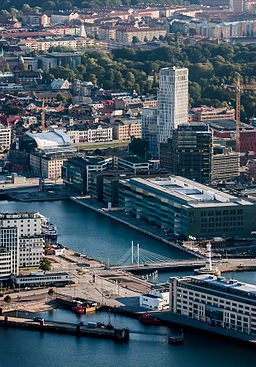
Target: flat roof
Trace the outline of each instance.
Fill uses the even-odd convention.
[[[146,186],[154,191],[155,190],[161,193],[165,196],[169,196],[171,201],[174,197],[177,199],[184,205],[192,207],[226,206],[249,205],[255,205],[248,201],[226,193],[222,192],[210,187],[182,177],[178,176],[164,176],[166,177],[144,178],[140,178],[140,177],[124,180],[124,182],[133,182],[139,184],[137,185]]]
[[[198,281],[203,282],[210,286],[214,287],[216,290],[216,287],[220,288],[224,288],[226,289],[231,288],[235,290],[238,290],[242,292],[249,293],[255,296],[256,296],[256,285],[241,282],[237,280],[231,279],[227,279],[223,277],[219,277],[208,274],[200,274],[202,275],[189,276],[181,279],[187,280]]]
[[[205,120],[204,123],[208,125],[213,129],[220,131],[232,131],[236,130],[236,121],[231,119],[217,119],[217,118],[213,120]],[[255,130],[255,126],[254,128],[252,125],[250,125],[243,123],[240,122],[240,130]]]
[[[17,279],[21,279],[21,280],[25,278],[43,277],[58,276],[69,276],[69,274],[65,272],[61,273],[52,273],[42,274],[38,274],[30,275],[32,274],[21,276],[16,276],[13,278]]]

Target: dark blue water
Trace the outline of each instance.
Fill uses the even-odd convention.
[[[167,344],[167,336],[173,334],[175,330],[162,326],[158,327],[141,325],[138,321],[117,315],[111,315],[111,323],[116,327],[127,327],[133,331],[141,331],[145,333],[153,333],[162,334],[164,336],[136,334],[132,333],[128,344],[118,344],[113,341],[62,335],[48,334],[41,334],[37,332],[16,330],[6,330],[0,329],[1,345],[0,354],[1,366],[12,367],[22,366],[27,367],[68,367],[97,366],[112,367],[116,366],[125,367],[156,367],[160,366],[181,367],[230,367],[255,366],[255,350],[248,347],[235,344],[217,337],[205,336],[198,333],[186,331],[184,345],[176,346]],[[108,322],[108,315],[104,313],[98,313],[94,315],[78,317],[69,311],[63,310],[53,310],[55,311],[39,314],[46,319],[74,322],[81,321],[97,321]]]
[[[57,225],[59,235],[58,241],[68,247],[107,262],[109,258],[110,263],[116,263],[131,247],[131,242],[134,241],[134,244],[140,243],[141,248],[175,259],[181,259],[190,258],[187,254],[142,234],[104,216],[71,201],[34,202],[30,203],[1,201],[0,204],[0,211],[12,212],[19,211],[37,211],[50,218],[51,221]]]
[[[132,334],[128,344],[117,344],[111,341],[89,338],[77,338],[72,336],[49,334],[42,334],[30,331],[0,329],[0,367],[78,367],[82,366],[127,367],[206,367],[230,367],[255,366],[255,350],[217,337],[206,336],[196,332],[185,332],[185,344],[180,346],[167,345],[167,335],[173,331],[165,327],[145,327],[135,320],[111,314],[111,323],[117,327],[127,327],[131,330],[135,330],[165,334],[164,336]],[[65,245],[106,261],[109,257],[111,262],[117,261],[130,246],[132,240],[140,243],[141,247],[174,258],[186,258],[185,254],[128,228],[77,204],[70,202],[21,203],[4,201],[0,203],[0,211],[39,211],[50,218],[57,225],[60,234],[59,241]],[[77,316],[67,310],[55,310],[42,315],[46,319],[74,322],[79,320]],[[233,273],[225,275],[256,284],[256,273],[250,272],[246,273]],[[81,320],[99,321],[108,322],[108,314],[103,313],[90,316],[82,316]],[[166,281],[170,275],[176,275],[176,273],[165,272],[167,273],[159,273],[158,281]],[[179,274],[188,276],[189,272],[183,272]]]

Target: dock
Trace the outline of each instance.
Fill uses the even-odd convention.
[[[85,325],[71,323],[51,321],[42,319],[38,319],[38,321],[34,321],[33,319],[29,319],[17,317],[0,316],[0,326],[6,329],[11,328],[28,330],[32,330],[42,332],[47,332],[52,333],[73,335],[79,337],[90,337],[113,340],[119,342],[127,342],[129,339],[129,329],[121,329],[113,328],[111,329],[98,327],[94,328],[91,328]]]

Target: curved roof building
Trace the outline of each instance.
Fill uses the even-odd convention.
[[[36,147],[34,148],[41,150],[41,149],[52,148],[56,148],[70,145],[70,140],[69,136],[62,131],[60,130],[51,130],[53,131],[49,131],[40,133],[34,133],[26,132],[25,135],[29,138],[28,140],[32,139],[36,145]]]

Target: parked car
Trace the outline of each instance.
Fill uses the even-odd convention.
[[[39,322],[44,321],[44,318],[36,317],[35,318],[34,316],[33,321]]]

